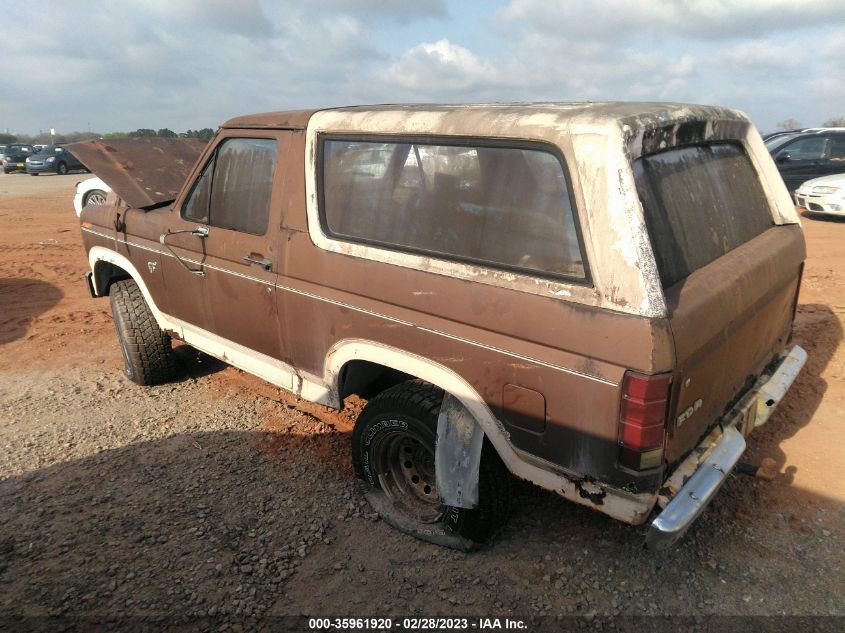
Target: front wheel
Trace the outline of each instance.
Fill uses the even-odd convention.
[[[175,363],[170,336],[161,330],[140,289],[134,280],[128,279],[113,283],[110,289],[110,299],[113,318],[125,363],[124,372],[129,379],[140,385],[155,385],[169,380],[175,373]]]
[[[106,202],[106,192],[102,190],[97,189],[93,189],[86,195],[83,201],[83,207],[89,205],[95,206],[104,205]]]
[[[437,434],[437,420],[443,396],[443,390],[422,381],[414,380],[403,383],[383,392],[370,401],[361,413],[353,431],[353,463],[358,477],[363,481],[366,497],[373,509],[390,525],[420,539],[466,551],[475,549],[490,539],[506,520],[510,503],[511,487],[510,474],[488,441],[484,444],[479,475],[479,503],[477,508],[467,509],[444,505],[438,499],[435,471],[435,446]]]
[[[68,172],[68,168],[66,164],[67,163],[62,162],[58,164],[57,169],[57,173],[60,175],[66,175]]]

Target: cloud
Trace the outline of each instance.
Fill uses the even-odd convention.
[[[142,127],[169,127],[173,129],[212,127],[232,116],[249,112],[338,103],[336,95],[344,92],[361,68],[385,58],[373,45],[371,34],[362,20],[345,13],[321,13],[293,2],[262,4],[254,0],[240,2],[155,0],[148,3],[100,3],[82,6],[21,4],[6,12],[13,29],[22,33],[24,24],[38,32],[35,44],[17,47],[4,56],[0,97],[0,126],[27,133],[51,127],[67,131],[87,128],[104,131]]]
[[[562,3],[548,2],[544,0],[513,0],[499,12],[499,17],[504,23],[526,25],[538,30],[560,34],[575,34],[584,37],[598,37],[609,36],[625,39],[658,34],[682,34],[706,40],[756,37],[777,31],[798,29],[831,24],[841,12],[841,2],[837,0],[807,0],[803,2],[792,0],[744,0],[737,2],[730,0],[604,0],[598,3],[587,0],[571,0]]]
[[[446,39],[418,44],[405,52],[388,68],[376,72],[372,85],[375,92],[396,94],[403,100],[434,101],[570,100],[651,99],[668,97],[667,88],[683,86],[697,71],[697,61],[691,56],[669,57],[660,53],[598,46],[594,43],[555,38],[539,33],[532,33],[519,40],[512,54],[502,59],[485,59],[469,50]]]
[[[391,20],[406,24],[418,18],[443,18],[448,14],[444,0],[391,0],[387,2],[383,0],[310,0],[309,6],[314,9],[345,13],[349,15],[362,16],[368,19],[383,20]]]
[[[387,68],[378,72],[377,77],[386,87],[400,91],[406,95],[418,95],[429,96],[435,92],[448,98],[499,87],[505,79],[490,63],[480,58],[465,48],[451,43],[446,38],[435,42],[418,44],[402,54],[399,60]]]
[[[239,0],[235,3],[231,0],[146,0],[143,6],[146,14],[167,24],[169,29],[175,28],[183,31],[186,35],[204,31],[241,35],[247,37],[270,37],[274,31],[274,27],[258,0]]]
[[[258,111],[367,102],[553,100],[658,100],[715,103],[744,109],[765,129],[790,116],[811,125],[844,113],[845,26],[831,20],[836,2],[623,0],[549,2],[537,0],[513,0],[503,6],[447,4],[442,0],[313,0],[307,4],[290,0],[159,0],[115,2],[91,0],[85,3],[6,3],[3,10],[5,32],[38,34],[5,51],[0,73],[0,127],[27,133],[52,127],[65,131],[90,128],[105,131],[144,127],[180,129],[214,126],[231,116]]]

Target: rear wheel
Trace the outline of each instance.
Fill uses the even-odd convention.
[[[68,168],[66,163],[62,162],[60,162],[57,167],[57,173],[60,175],[66,175],[68,172]]]
[[[110,298],[113,318],[125,363],[124,372],[129,379],[140,385],[155,385],[169,380],[175,373],[175,363],[170,336],[161,330],[140,289],[134,280],[129,279],[116,282],[110,287]]]
[[[381,393],[367,404],[356,423],[353,433],[353,462],[357,475],[364,483],[366,497],[375,511],[390,525],[420,539],[466,551],[476,548],[488,540],[506,520],[510,502],[511,476],[491,445],[486,440],[483,448],[479,477],[479,503],[477,508],[467,509],[443,505],[438,498],[435,471],[435,445],[437,433],[437,419],[443,396],[442,390],[422,381],[415,380],[403,383]]]

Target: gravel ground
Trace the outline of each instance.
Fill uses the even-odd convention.
[[[0,630],[60,629],[77,617],[96,618],[107,629],[121,630],[144,619],[174,628],[181,623],[205,630],[252,630],[258,616],[433,616],[502,617],[581,616],[563,623],[531,619],[531,630],[585,627],[610,631],[623,625],[612,617],[651,616],[627,622],[661,631],[658,616],[745,616],[752,620],[689,620],[689,630],[750,630],[768,621],[781,630],[842,630],[845,602],[843,563],[843,481],[841,461],[819,460],[826,446],[843,438],[842,316],[837,301],[802,305],[797,336],[812,358],[785,407],[752,442],[750,458],[775,455],[781,472],[773,483],[733,477],[679,547],[660,555],[642,550],[643,529],[624,525],[524,484],[518,485],[511,521],[491,547],[469,555],[415,541],[380,522],[362,500],[352,473],[348,440],[359,401],[340,414],[307,403],[185,347],[179,350],[181,374],[173,383],[151,388],[136,387],[120,374],[120,356],[104,303],[86,299],[78,281],[84,265],[67,196],[0,199],[0,475]],[[804,273],[809,291],[842,287],[842,273],[827,274],[820,264]],[[27,249],[43,235],[56,239],[55,249]],[[819,616],[795,623],[770,616]],[[845,245],[845,225],[835,225],[840,242]],[[279,619],[276,630],[292,629]]]

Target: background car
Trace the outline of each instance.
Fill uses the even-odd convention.
[[[32,145],[15,143],[7,145],[3,153],[2,164],[4,173],[9,173],[18,170],[23,171],[25,168],[25,161],[36,152]]]
[[[773,138],[766,142],[767,148],[777,164],[778,169],[789,191],[793,192],[802,183],[808,180],[835,174],[845,173],[845,130],[835,129],[824,129],[819,131],[795,133]]]
[[[813,179],[805,182],[796,189],[794,196],[796,205],[814,213],[845,217],[845,174],[841,174]]]
[[[77,183],[73,204],[77,216],[80,216],[82,210],[87,204],[98,205],[105,204],[107,193],[112,189],[103,181],[97,177],[93,177]]]
[[[40,152],[26,159],[26,172],[32,175],[37,175],[41,173],[56,173],[62,175],[74,170],[88,170],[68,149],[61,146],[48,146]]]
[[[788,130],[780,130],[768,133],[761,135],[763,140],[768,144],[770,140],[771,141],[779,137],[799,133],[805,131],[802,129],[792,129]]]

